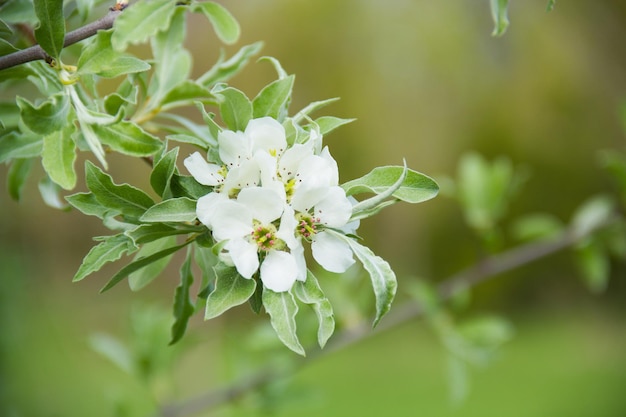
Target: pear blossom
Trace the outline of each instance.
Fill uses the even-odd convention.
[[[241,276],[249,279],[258,271],[264,286],[273,291],[278,292],[288,291],[299,277],[298,262],[292,252],[300,253],[299,242],[294,236],[293,227],[293,211],[286,210],[283,196],[271,189],[260,187],[243,188],[235,200],[224,197],[209,197],[203,201],[207,204],[199,208],[208,210],[209,224],[216,242],[226,241],[223,249],[226,253],[223,258],[232,262]]]
[[[223,165],[209,163],[197,152],[185,159],[185,166],[198,182],[215,187],[213,192],[198,199],[196,208],[198,219],[210,229],[216,242],[224,242],[220,259],[234,266],[244,278],[252,278],[257,273],[266,288],[276,292],[289,291],[296,280],[306,281],[307,271],[303,242],[310,242],[313,259],[326,270],[339,273],[344,272],[355,262],[351,248],[347,243],[326,231],[330,229],[347,234],[355,233],[359,222],[350,222],[353,202],[339,185],[338,168],[327,147],[322,148],[322,135],[313,128],[306,142],[287,146],[286,135],[283,126],[271,117],[250,120],[245,130],[236,132],[225,130],[218,135],[219,156]]]

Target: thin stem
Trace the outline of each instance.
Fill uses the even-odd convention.
[[[110,29],[122,10],[110,10],[108,14],[98,20],[77,29],[66,34],[64,42],[64,48],[95,35],[98,30],[103,30]],[[39,45],[35,45],[28,48],[0,57],[0,70],[9,68],[29,62],[37,60],[50,60],[50,58]]]
[[[373,331],[369,323],[363,323],[345,330],[333,337],[323,351],[318,348],[312,349],[306,359],[294,366],[280,372],[264,369],[246,379],[241,380],[228,387],[212,391],[177,404],[172,404],[162,408],[159,417],[184,417],[228,403],[273,381],[288,376],[317,359],[400,325],[423,315],[426,311],[417,301],[408,301],[394,308]],[[574,245],[597,231],[615,223],[619,218],[613,217],[582,234],[577,233],[574,228],[570,228],[554,239],[546,242],[530,243],[487,258],[468,268],[447,278],[436,289],[441,301],[446,301],[466,290],[492,279],[503,273],[546,257]]]

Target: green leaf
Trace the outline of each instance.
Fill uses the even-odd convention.
[[[253,113],[252,104],[244,93],[232,87],[226,87],[220,85],[212,90],[212,93],[220,99],[219,107],[222,118],[224,122],[230,130],[237,131],[244,131],[250,119],[252,119]]]
[[[370,276],[376,300],[376,316],[373,325],[376,326],[379,321],[389,311],[397,289],[397,283],[395,274],[387,262],[383,259],[376,255],[368,248],[360,244],[355,240],[338,232],[326,228],[326,232],[332,234],[348,244],[356,256],[363,265]]]
[[[321,135],[325,135],[338,128],[339,127],[352,122],[357,119],[346,119],[330,116],[322,116],[315,120],[315,122],[319,127]]]
[[[113,29],[114,29],[111,42],[115,50],[120,51],[124,51],[129,44],[134,44],[143,43],[161,31],[166,31],[168,27],[176,9],[176,1],[170,0],[154,0],[148,1],[135,2],[116,18]]]
[[[297,124],[307,117],[313,112],[318,110],[322,108],[339,100],[339,98],[333,98],[311,103],[297,113],[292,119]]]
[[[176,163],[178,156],[179,148],[177,147],[168,152],[156,163],[150,176],[150,183],[154,191],[160,196],[165,197],[167,191],[169,193],[169,188],[172,177],[176,170]]]
[[[216,276],[215,288],[209,295],[206,302],[205,321],[219,316],[230,308],[240,305],[246,302],[253,294],[257,285],[255,279],[247,279],[241,276],[234,267],[214,267],[213,269]]]
[[[7,189],[12,199],[19,201],[21,197],[21,192],[31,170],[33,159],[29,158],[30,159],[15,159],[10,166],[7,176]]]
[[[609,220],[613,214],[615,203],[609,196],[599,195],[588,200],[577,210],[572,219],[572,225],[576,234],[579,236],[583,236],[591,233]]]
[[[102,143],[107,145],[116,151],[127,155],[140,157],[152,155],[157,152],[162,148],[162,142],[156,137],[148,133],[135,123],[130,121],[122,121],[118,123],[107,125],[93,125],[92,129]]]
[[[57,60],[64,45],[65,29],[65,20],[63,14],[63,0],[34,0],[34,4],[35,12],[39,21],[39,25],[34,32],[37,42],[48,55]]]
[[[69,204],[83,213],[83,214],[95,216],[103,220],[107,214],[111,215],[111,209],[103,206],[98,201],[95,197],[93,193],[89,192],[90,193],[79,193],[64,197]]]
[[[0,127],[4,126],[6,128],[12,127],[15,128],[19,126],[20,114],[20,110],[16,102],[12,101],[10,102],[0,102]]]
[[[400,177],[404,168],[399,166],[386,166],[376,168],[361,178],[350,181],[342,185],[347,195],[353,195],[361,193],[368,193],[381,194],[388,190]],[[425,175],[413,170],[407,169],[407,173],[405,178],[399,188],[392,193],[392,196],[400,200],[410,203],[418,203],[426,201],[435,197],[438,193],[439,188],[436,182]]]
[[[196,218],[196,201],[185,197],[179,197],[165,200],[151,207],[141,216],[140,221],[149,223],[160,222],[193,222]]]
[[[184,228],[178,228],[160,223],[156,223],[152,224],[147,224],[141,225],[131,230],[125,232],[125,234],[131,238],[136,246],[138,245],[146,243],[169,236],[201,232],[204,229]]]
[[[316,278],[310,271],[307,271],[307,277],[305,282],[298,281],[294,284],[293,291],[295,296],[303,303],[311,305],[315,312],[319,323],[318,330],[318,344],[322,349],[335,330],[335,321],[331,304],[322,291]]]
[[[194,281],[191,269],[192,251],[188,250],[187,256],[180,270],[180,283],[175,291],[173,310],[175,320],[171,329],[171,336],[170,345],[174,344],[184,335],[189,319],[195,311],[194,304],[189,296],[190,288]]]
[[[176,252],[192,242],[194,240],[190,240],[180,245],[171,247],[132,262],[117,272],[101,290],[101,293],[109,290],[132,273],[148,265],[172,254]]]
[[[553,10],[555,6],[556,0],[549,0],[547,4],[546,11],[550,12],[551,11]]]
[[[254,99],[252,103],[253,107],[253,117],[258,118],[268,116],[280,121],[286,116],[295,77],[292,75],[286,78],[277,80],[264,87]]]
[[[234,17],[222,6],[214,2],[194,2],[190,8],[194,11],[199,11],[203,13],[211,23],[218,37],[226,44],[233,44],[238,40],[240,33],[240,28],[238,23]]]
[[[46,176],[39,181],[38,186],[39,191],[45,204],[53,208],[63,210],[68,210],[69,206],[65,202],[60,196],[61,188],[46,175]]]
[[[150,87],[151,95],[150,102],[152,108],[157,107],[161,107],[163,99],[173,88],[187,80],[191,71],[192,61],[191,55],[183,46],[185,30],[185,22],[184,9],[177,9],[171,20],[171,23],[167,31],[160,32],[153,37],[151,43],[154,56],[156,61],[154,82]]]
[[[549,240],[558,236],[564,229],[563,223],[555,216],[544,213],[529,214],[514,222],[512,230],[512,234],[516,239],[525,241]]]
[[[119,53],[112,48],[111,42],[112,30],[104,31],[101,30],[90,44],[84,48],[78,61],[78,73],[83,74],[92,74],[107,78],[113,78],[122,75],[150,70],[150,65],[146,62],[138,58],[128,55]]]
[[[133,366],[134,360],[133,355],[125,345],[118,339],[107,334],[101,333],[97,333],[90,336],[89,341],[90,345],[93,350],[109,360],[114,364],[124,371],[130,374],[133,372]]]
[[[128,280],[131,291],[138,291],[154,280],[165,268],[171,260],[173,254],[162,257],[129,274]],[[177,241],[175,236],[169,236],[153,241],[144,244],[136,254],[133,261],[137,261],[144,258],[148,257],[165,249],[176,245]]]
[[[576,247],[576,260],[585,283],[590,291],[598,294],[604,292],[608,286],[611,268],[609,255],[606,251],[600,244],[593,241],[588,241]]]
[[[502,36],[506,31],[509,25],[508,12],[508,6],[509,0],[490,0],[491,13],[495,26],[491,36]]]
[[[101,204],[106,207],[115,210],[132,219],[141,217],[148,208],[154,205],[154,201],[146,194],[140,190],[127,184],[118,185],[113,183],[111,177],[103,172],[89,161],[87,161],[85,166],[87,186]]]
[[[54,132],[44,137],[42,155],[42,164],[46,172],[55,183],[67,190],[73,189],[76,184],[77,178],[74,166],[76,158],[75,145],[72,139],[72,135],[76,130],[75,125],[71,124],[59,131]]]
[[[296,330],[296,324],[295,317],[298,311],[298,307],[292,294],[288,292],[283,292],[277,293],[266,288],[263,288],[262,300],[264,308],[270,316],[272,326],[283,344],[296,353],[305,356],[305,352],[297,337]]]
[[[204,102],[209,101],[213,102],[216,100],[207,88],[191,80],[184,80],[183,82],[179,83],[169,90],[169,91],[161,101],[161,107],[163,111],[171,108],[189,104],[196,101]]]
[[[213,188],[205,185],[200,184],[191,176],[183,176],[174,174],[171,181],[171,187],[173,196],[178,197],[187,197],[196,200],[205,195],[213,192]]]
[[[43,138],[39,135],[28,133],[23,133],[15,131],[12,131],[0,137],[0,163],[2,163],[14,159],[19,159],[32,158],[40,156],[43,148]]]
[[[225,61],[223,51],[220,55],[217,62],[212,68],[197,79],[197,83],[198,83],[206,87],[210,87],[217,83],[226,81],[241,71],[242,68],[248,63],[250,58],[258,53],[263,46],[262,42],[257,42],[243,47],[234,55],[229,59]]]
[[[59,93],[52,96],[38,106],[35,106],[25,99],[21,97],[16,97],[17,104],[20,108],[21,116],[24,123],[29,129],[38,134],[45,135],[52,133],[61,129],[68,124],[68,114],[70,109],[70,105],[66,94]]]
[[[0,11],[3,21],[10,24],[26,23],[34,26],[37,22],[37,16],[34,9],[32,0],[9,0],[1,4]]]
[[[107,263],[120,259],[122,255],[133,251],[136,249],[130,238],[122,234],[104,237],[104,240],[92,248],[84,258],[81,265],[73,278],[74,282],[82,280],[87,276],[99,270]]]

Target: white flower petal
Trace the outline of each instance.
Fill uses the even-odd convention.
[[[252,218],[259,220],[261,223],[268,224],[281,217],[285,204],[284,199],[274,190],[270,188],[261,187],[243,188],[237,198],[238,203],[245,205],[252,214]]]
[[[223,202],[228,200],[227,196],[221,193],[217,193],[213,192],[199,198],[196,205],[196,213],[199,220],[209,228],[212,229],[212,220],[215,212],[215,208],[218,203]]]
[[[245,132],[252,141],[252,152],[256,152],[258,150],[263,150],[268,152],[273,151],[277,151],[276,154],[282,153],[285,149],[287,145],[285,131],[282,125],[276,120],[270,117],[261,117],[263,118],[253,119],[248,122]]]
[[[292,196],[290,204],[297,211],[302,212],[306,212],[320,202],[328,193],[329,187],[316,185],[311,183],[305,183],[299,185],[295,190]]]
[[[222,168],[218,165],[214,164],[209,164],[199,152],[195,152],[184,160],[184,165],[192,176],[196,179],[197,182],[204,185],[215,186],[223,181],[223,176],[217,172]]]
[[[232,189],[238,190],[249,187],[254,187],[259,184],[260,174],[259,166],[255,160],[245,160],[239,166],[231,168],[224,181],[222,192],[229,196]]]
[[[320,202],[316,204],[314,211],[314,217],[319,217],[322,224],[331,227],[343,227],[349,220],[352,214],[352,205],[350,201],[346,196],[345,191],[339,186],[330,187],[326,196]]]
[[[240,238],[244,236],[248,236],[253,230],[253,215],[249,208],[244,205],[232,200],[226,200],[215,205],[213,209],[211,223],[214,237],[216,241],[220,241],[228,239]]]
[[[306,158],[313,155],[313,149],[310,142],[303,144],[295,144],[284,152],[280,159],[278,166],[278,170],[283,181],[287,181],[295,176],[300,166]]]
[[[276,236],[280,239],[286,242],[287,245],[292,251],[296,248],[302,246],[299,240],[296,238],[295,233],[296,227],[298,226],[298,222],[295,216],[295,212],[291,206],[285,206],[284,211],[281,217],[280,226],[277,232]]]
[[[294,258],[296,262],[298,272],[296,278],[298,280],[304,282],[307,276],[307,272],[306,261],[304,253],[304,248],[300,240],[298,240],[298,245],[291,249],[291,253]]]
[[[224,248],[228,250],[232,260],[238,272],[245,278],[251,278],[254,273],[256,272],[259,267],[259,262],[256,244],[243,239],[233,239],[228,242]]]
[[[339,273],[345,272],[354,262],[352,251],[346,243],[332,235],[325,232],[319,232],[314,238],[311,245],[313,257],[327,271]]]
[[[252,144],[250,138],[242,132],[235,132],[228,130],[223,130],[218,135],[218,142],[220,159],[229,167],[238,166],[244,161],[252,156]]]
[[[298,273],[298,268],[295,258],[289,253],[282,251],[270,251],[265,258],[260,268],[260,277],[265,287],[275,292],[282,292],[290,290],[296,280]]]

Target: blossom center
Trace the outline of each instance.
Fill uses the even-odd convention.
[[[320,223],[320,219],[312,216],[306,213],[297,213],[296,217],[298,224],[296,228],[296,232],[304,238],[308,240],[317,233],[317,224]]]
[[[254,228],[250,235],[251,240],[257,244],[258,251],[266,252],[272,250],[279,250],[285,247],[285,242],[277,237],[277,228],[272,224],[264,225],[255,220]]]

